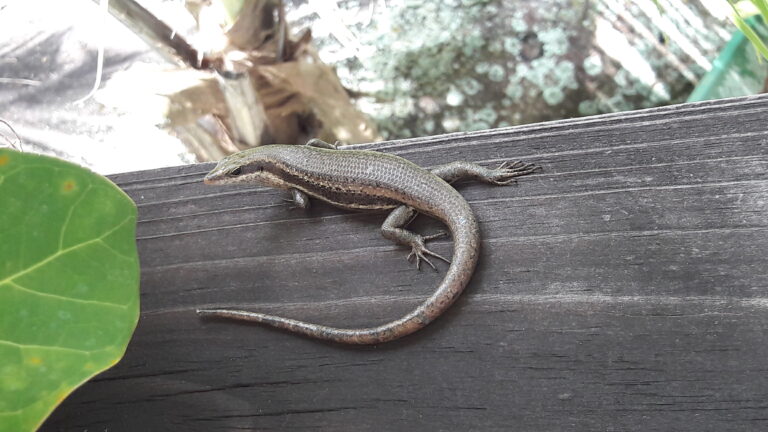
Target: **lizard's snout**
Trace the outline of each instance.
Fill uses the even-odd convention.
[[[223,176],[223,172],[217,167],[206,174],[203,180],[204,183],[209,185],[218,184]]]
[[[203,180],[204,184],[211,185],[216,185],[221,183],[222,175],[219,174],[214,172],[211,172],[205,176]]]

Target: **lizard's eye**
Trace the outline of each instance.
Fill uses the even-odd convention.
[[[242,169],[241,167],[237,167],[229,172],[228,174],[231,176],[238,176],[242,174]]]

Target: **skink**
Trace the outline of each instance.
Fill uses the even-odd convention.
[[[225,157],[203,180],[208,184],[257,184],[289,190],[297,207],[308,208],[310,196],[341,208],[351,210],[392,210],[381,227],[382,236],[396,243],[412,247],[408,259],[415,259],[417,267],[424,261],[435,269],[428,255],[450,263],[446,276],[431,296],[407,315],[377,327],[363,328],[336,328],[255,312],[226,309],[200,309],[198,315],[222,317],[261,323],[314,338],[349,344],[376,344],[397,339],[423,328],[450,307],[465,288],[474,271],[480,251],[480,238],[478,224],[468,202],[449,184],[455,181],[472,178],[489,184],[506,185],[514,182],[516,177],[534,172],[539,167],[521,162],[505,162],[494,170],[469,162],[453,162],[428,170],[397,156],[373,151],[355,150],[338,150],[335,146],[319,140],[313,140],[303,146],[289,145],[267,145],[253,148]],[[427,249],[425,243],[446,233],[423,236],[404,229],[417,213],[422,213],[442,221],[453,235],[454,251],[451,261]]]

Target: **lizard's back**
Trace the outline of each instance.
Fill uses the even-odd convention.
[[[270,146],[270,156],[283,172],[290,177],[289,183],[310,195],[346,209],[365,210],[382,210],[391,209],[402,203],[446,222],[455,214],[471,213],[469,206],[461,195],[447,183],[427,170],[403,158],[383,153],[359,150],[332,150],[306,146]]]

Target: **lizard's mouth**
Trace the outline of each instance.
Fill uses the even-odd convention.
[[[222,183],[223,176],[217,173],[210,173],[205,176],[203,180],[204,184],[209,185],[217,185]]]
[[[226,173],[217,167],[206,174],[203,180],[204,183],[208,185],[213,185],[220,184],[226,177]]]

